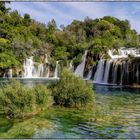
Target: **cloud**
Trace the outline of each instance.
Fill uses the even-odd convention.
[[[90,16],[88,17],[95,18],[102,17],[108,13],[108,5],[104,3],[90,2],[73,2],[75,3],[69,2],[71,3],[65,3],[66,5],[73,9],[83,17]]]
[[[39,3],[37,6],[37,9],[35,10],[39,9],[44,13],[42,14],[46,14],[47,17],[47,14],[50,14],[54,16],[55,17],[59,17],[61,19],[67,20],[68,18],[72,19],[73,17],[73,16],[66,14],[64,14],[66,13],[62,11],[57,9],[52,5],[48,3]],[[37,3],[33,2],[34,5],[36,5],[36,4]]]
[[[9,5],[12,9],[13,10],[17,9],[22,15],[25,13],[29,13],[33,19],[44,23],[48,23],[51,19],[55,19],[58,25],[62,24],[67,25],[71,23],[73,19],[82,20],[87,16],[94,19],[95,18],[101,18],[104,16],[113,16],[118,18],[122,20],[127,19],[129,20],[133,28],[136,29],[140,34],[139,18],[140,20],[140,5],[136,2],[110,2],[53,2],[55,3],[49,2],[19,2],[21,3],[15,2],[11,2],[11,4]]]

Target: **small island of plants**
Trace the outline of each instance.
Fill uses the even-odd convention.
[[[89,104],[93,104],[94,102],[94,93],[92,89],[92,86],[88,86],[80,77],[75,77],[74,74],[67,70],[64,70],[61,75],[60,80],[54,84],[50,85],[35,85],[32,87],[28,87],[15,80],[11,80],[10,83],[4,86],[0,89],[0,112],[1,114],[5,114],[8,118],[21,118],[28,117],[34,115],[35,115],[53,105],[58,105],[66,107],[77,107],[84,106],[84,107]]]

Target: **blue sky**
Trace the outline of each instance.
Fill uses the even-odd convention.
[[[61,24],[67,25],[71,23],[74,19],[80,20],[84,20],[84,18],[88,16],[89,17],[94,19],[95,18],[100,18],[104,16],[112,16],[116,17],[120,19],[128,19],[130,22],[132,29],[135,29],[139,34],[140,32],[140,2],[12,2],[9,4],[6,5],[11,8],[13,10],[18,10],[18,11],[22,16],[24,13],[28,13],[31,15],[31,19],[32,18],[43,23],[47,24],[51,19],[55,19],[56,22],[59,27]]]

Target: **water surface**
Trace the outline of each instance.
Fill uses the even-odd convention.
[[[109,86],[103,86],[95,85],[94,87],[96,99],[96,112],[95,109],[80,110],[71,108],[71,109],[64,108],[60,107],[54,107],[47,110],[38,116],[37,116],[32,119],[24,120],[16,121],[18,120],[10,121],[2,117],[0,119],[0,138],[6,137],[23,138],[81,138],[130,138],[128,139],[140,138],[140,89],[132,89],[123,87]],[[24,135],[23,131],[17,134],[16,129],[20,129],[24,129]],[[46,123],[46,125],[43,125],[43,122]],[[33,128],[37,128],[34,131]],[[34,82],[28,82],[33,83]]]

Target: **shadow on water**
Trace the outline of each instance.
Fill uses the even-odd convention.
[[[125,87],[109,86],[94,85],[94,88],[96,100],[96,108],[82,109],[65,108],[56,106],[49,109],[44,112],[38,116],[37,116],[30,120],[22,120],[20,123],[16,121],[11,122],[7,120],[3,120],[3,117],[0,118],[0,138],[6,137],[21,138],[31,138],[29,137],[36,138],[130,138],[128,139],[140,138],[140,89],[133,89]],[[38,83],[28,80],[26,81],[22,81],[23,84],[30,85],[36,84]],[[24,128],[24,132],[20,132],[19,134],[15,134],[19,128]],[[41,83],[45,84],[49,81],[44,81]],[[46,120],[46,125],[43,125]],[[51,125],[48,126],[49,122]]]

